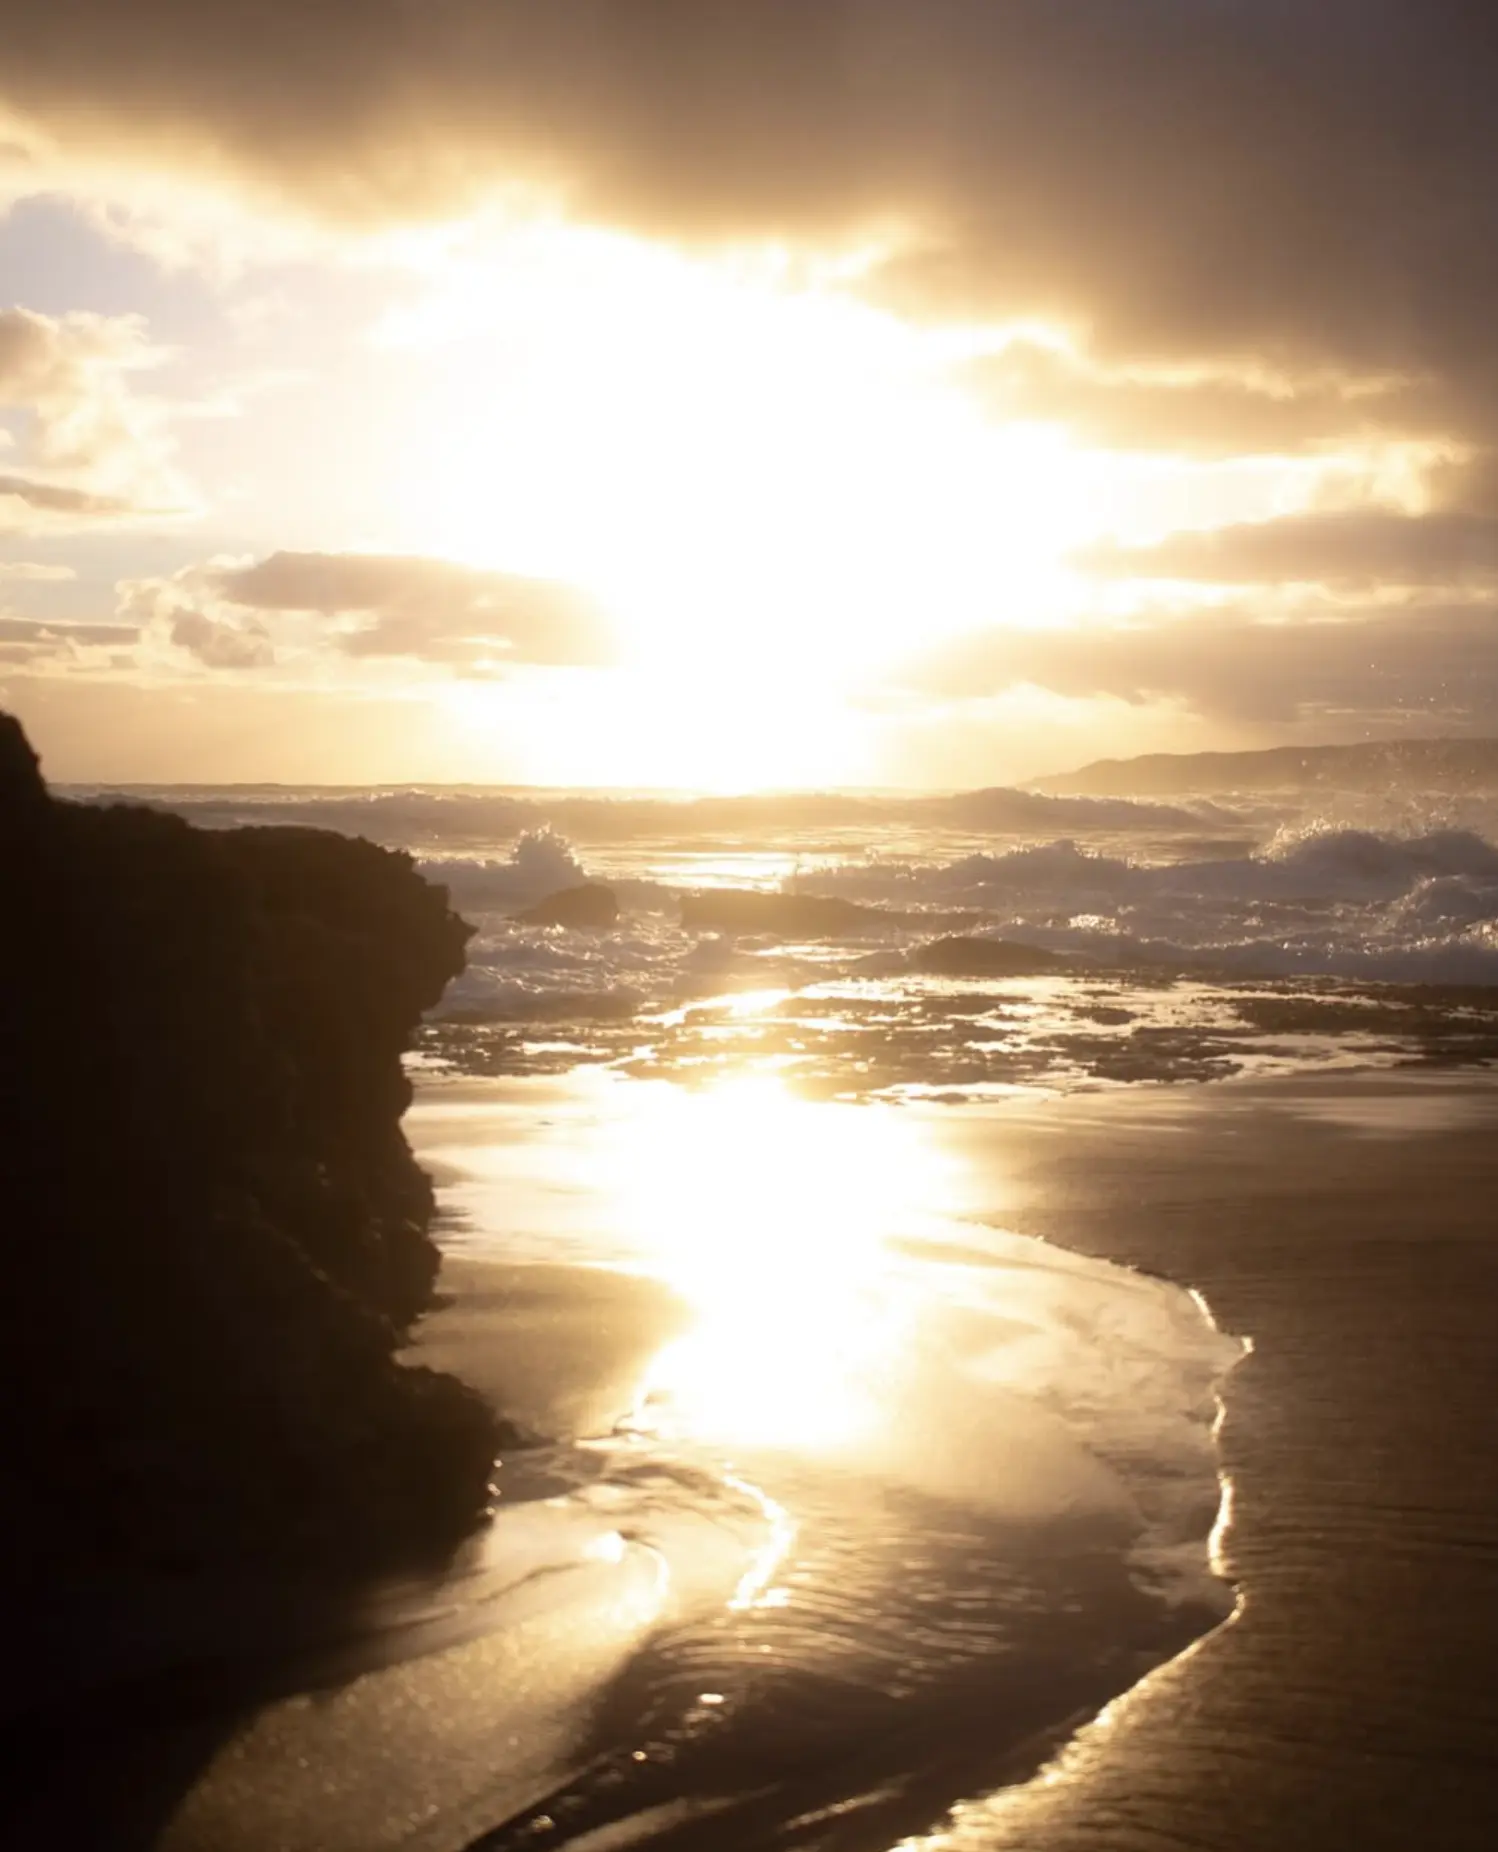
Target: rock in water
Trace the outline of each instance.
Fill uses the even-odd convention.
[[[443,1552],[483,1514],[500,1429],[485,1405],[456,1380],[394,1361],[403,1331],[429,1301],[439,1258],[428,1231],[434,1199],[399,1124],[411,1093],[400,1062],[418,1019],[462,968],[469,929],[404,855],[314,830],[203,831],[153,809],[54,802],[14,721],[0,716],[0,851],[7,879],[0,909],[0,1171],[4,1195],[0,1242],[11,1314],[0,1356],[0,1398],[9,1412],[2,1562],[42,1590],[83,1574],[327,1563],[345,1572]]]
[[[517,922],[539,926],[602,930],[610,928],[617,922],[619,911],[617,897],[611,888],[600,884],[582,884],[555,892],[530,908],[515,915]]]
[[[927,975],[962,978],[1035,976],[1077,970],[1079,961],[1066,955],[1005,939],[974,936],[949,936],[927,943],[909,954],[913,968]]]

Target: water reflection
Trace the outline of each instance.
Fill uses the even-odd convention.
[[[921,1106],[808,1100],[763,1071],[698,1089],[593,1072],[568,1081],[440,1090],[414,1118],[422,1157],[438,1166],[469,1252],[552,1269],[543,1291],[554,1293],[557,1263],[628,1271],[665,1281],[688,1306],[688,1325],[658,1353],[641,1346],[608,1423],[634,1408],[634,1426],[668,1446],[734,1461],[757,1483],[776,1476],[763,1455],[796,1456],[823,1473],[835,1467],[1016,1523],[1103,1522],[1133,1535],[1132,1563],[1151,1586],[1201,1589],[1218,1492],[1211,1435],[1215,1383],[1240,1352],[1186,1291],[995,1228],[1019,1188],[1004,1170],[1014,1139],[993,1120]],[[578,1340],[577,1364],[588,1367],[598,1345]]]
[[[699,1092],[663,1085],[638,1088],[634,1109],[607,1140],[600,1179],[640,1264],[669,1281],[693,1306],[696,1324],[657,1358],[644,1386],[640,1417],[662,1431],[747,1445],[839,1448],[868,1435],[891,1363],[908,1344],[921,1299],[901,1245],[937,1223],[951,1192],[950,1164],[924,1135],[921,1121],[899,1109],[814,1103],[799,1098],[771,1076],[755,1075]]]
[[[493,1539],[506,1564],[543,1562],[524,1588],[545,1610],[544,1670],[566,1669],[570,1627],[591,1654],[637,1583],[653,1605],[627,1617],[641,1631],[602,1680],[546,1784],[528,1775],[522,1808],[475,1842],[487,1852],[630,1844],[728,1852],[769,1845],[885,1846],[930,1827],[954,1801],[1029,1773],[1066,1719],[1092,1714],[1227,1613],[1232,1595],[1213,1575],[1207,1547],[1220,1495],[1211,1436],[1215,1385],[1240,1352],[1185,1290],[1003,1231],[1022,1172],[1022,1120],[800,1099],[771,1073],[691,1089],[596,1073],[550,1084],[432,1089],[412,1124],[423,1156],[437,1162],[465,1251],[498,1263],[490,1321],[455,1304],[451,1319],[523,1374],[567,1351],[588,1372],[655,1291],[620,1268],[668,1282],[691,1310],[687,1334],[656,1354],[664,1325],[643,1332],[623,1382],[647,1381],[634,1428],[559,1426],[534,1467],[518,1456]],[[534,1724],[535,1687],[479,1668],[483,1768]],[[335,1743],[364,1696],[288,1726]],[[252,1840],[325,1852],[323,1840],[261,1833]],[[495,1684],[514,1698],[511,1721],[493,1725]]]

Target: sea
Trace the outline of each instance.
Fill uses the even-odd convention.
[[[408,853],[474,927],[467,968],[423,1026],[412,1060],[411,1141],[438,1181],[445,1247],[518,1280],[626,1276],[667,1294],[682,1316],[601,1414],[526,1410],[537,1445],[505,1465],[495,1521],[446,1594],[420,1591],[422,1613],[465,1607],[496,1630],[548,1603],[599,1602],[598,1577],[618,1577],[608,1614],[631,1613],[628,1650],[579,1689],[535,1791],[476,1830],[412,1841],[424,1847],[780,1847],[842,1852],[942,1846],[946,1810],[1027,1778],[1110,1701],[1239,1611],[1222,1549],[1232,1503],[1214,1445],[1223,1388],[1254,1334],[1224,1331],[1189,1279],[1163,1280],[1060,1249],[1012,1227],[984,1148],[984,1125],[1088,1094],[1238,1085],[1361,1069],[1483,1067],[1498,1061],[1498,796],[1286,790],[1157,800],[1053,796],[1033,791],[723,795],[490,788],[73,790],[160,805],[206,827],[283,824],[353,833]],[[347,1757],[389,1671],[376,1668],[293,1721],[308,1798],[248,1827],[290,1847],[335,1844],[317,1801],[322,1757]],[[817,932],[702,930],[691,899],[734,891],[853,903]],[[590,930],[527,923],[515,916],[583,882],[611,888],[618,919]],[[285,1797],[297,1784],[280,1725],[268,1726],[264,1792]],[[516,1756],[530,1726],[522,1681],[494,1728]],[[435,1823],[455,1789],[438,1731],[429,1747]],[[972,941],[1023,948],[993,977]],[[254,1774],[254,1729],[237,1766]]]
[[[1054,796],[1013,788],[933,795],[811,793],[738,797],[490,789],[234,787],[120,792],[207,825],[286,824],[332,829],[407,851],[476,929],[466,969],[425,1028],[420,1054],[433,1067],[471,1074],[561,1073],[588,1064],[694,1084],[755,1071],[827,1098],[949,1098],[1418,1062],[1488,1062],[1498,1051],[1488,1000],[1498,979],[1498,794],[1275,792],[1156,801]],[[844,935],[816,939],[692,930],[682,923],[682,896],[727,889],[835,897],[866,909]],[[1074,955],[1074,970],[1004,981],[930,975],[920,948],[955,933]],[[616,926],[592,932],[524,925],[513,917],[553,893],[585,882],[609,885],[621,908]]]

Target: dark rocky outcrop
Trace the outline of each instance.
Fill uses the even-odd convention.
[[[838,898],[794,893],[714,889],[681,897],[682,924],[688,930],[765,935],[808,939],[842,937],[887,927],[892,921],[888,913]]]
[[[0,1253],[11,1311],[0,1353],[0,1394],[7,1412],[6,1505],[0,1560],[42,1586],[76,1575],[336,1563],[342,1571],[442,1552],[480,1518],[501,1431],[486,1407],[456,1380],[394,1361],[405,1328],[430,1299],[439,1257],[428,1233],[433,1195],[400,1130],[410,1091],[400,1059],[419,1018],[463,965],[468,929],[403,855],[310,829],[205,831],[153,810],[52,801],[17,723],[0,715],[0,1092]]]
[[[516,922],[547,927],[602,930],[610,928],[617,922],[619,911],[617,896],[607,885],[587,883],[554,892],[538,903],[514,916]]]
[[[918,947],[910,955],[911,967],[926,975],[962,978],[1007,978],[1042,975],[1078,970],[1079,961],[1066,955],[1000,938],[947,936]]]

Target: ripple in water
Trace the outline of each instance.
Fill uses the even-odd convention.
[[[913,1115],[811,1104],[763,1087],[696,1094],[630,1089],[628,1118],[592,1138],[593,1169],[613,1238],[689,1298],[698,1322],[657,1359],[633,1416],[617,1436],[552,1461],[573,1485],[560,1496],[661,1557],[670,1593],[652,1633],[599,1696],[570,1780],[474,1844],[485,1852],[547,1847],[818,1848],[870,1852],[932,1825],[951,1804],[1027,1774],[1079,1723],[1232,1612],[1232,1596],[1210,1561],[1221,1494],[1212,1435],[1218,1384],[1245,1346],[1217,1331],[1201,1301],[1181,1288],[944,1214],[956,1199]],[[732,1578],[702,1539],[729,1536],[749,1564]]]

